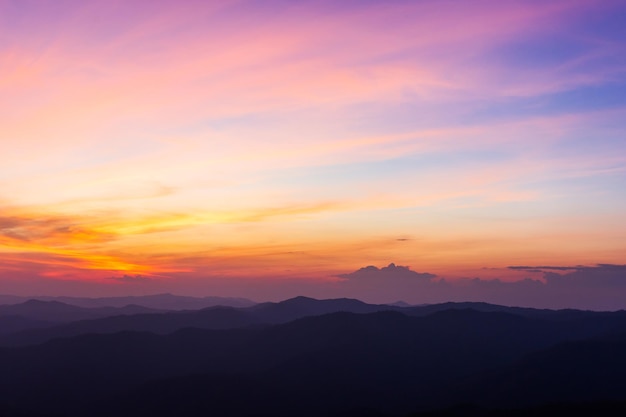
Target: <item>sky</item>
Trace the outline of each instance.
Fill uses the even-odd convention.
[[[626,2],[622,0],[479,0],[211,1],[189,0],[0,0],[0,293],[90,295],[167,293],[245,296],[261,301],[301,294],[322,297],[353,296],[378,303],[401,299],[415,303],[449,299],[492,300],[524,305],[626,308],[626,205]],[[540,291],[523,297],[511,297],[524,282]],[[490,285],[507,289],[495,296],[485,289]],[[581,279],[598,293],[578,288]]]

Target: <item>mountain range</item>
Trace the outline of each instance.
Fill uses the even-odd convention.
[[[0,340],[0,416],[172,416],[317,416],[321,415],[356,416],[461,415],[466,412],[491,413],[529,409],[546,410],[554,403],[570,409],[570,415],[595,403],[595,409],[613,413],[626,399],[626,311],[535,310],[478,303],[449,303],[426,306],[374,305],[351,299],[321,300],[299,297],[277,303],[264,303],[246,307],[210,307],[201,310],[133,312],[134,307],[106,310],[120,315],[85,319],[83,308],[55,302],[0,306],[0,320],[3,312],[31,314],[30,319],[36,321],[33,310],[74,311],[79,319],[56,324],[12,332],[5,331]],[[453,408],[461,404],[473,404],[468,408]]]
[[[252,306],[257,303],[245,298],[223,297],[209,296],[211,297],[198,297],[182,296],[166,293],[142,296],[104,297],[97,298],[58,296],[28,296],[0,295],[0,305],[20,304],[30,300],[49,301],[57,301],[63,303],[86,308],[109,307],[124,307],[128,305],[137,305],[153,309],[162,310],[182,310],[199,309],[219,305],[223,306],[242,307]]]

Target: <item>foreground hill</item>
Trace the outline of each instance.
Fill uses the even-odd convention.
[[[431,408],[444,408],[460,402],[473,402],[483,407],[511,407],[546,404],[552,401],[626,399],[626,382],[617,376],[626,374],[623,358],[626,317],[623,312],[567,314],[567,318],[545,318],[546,314],[516,314],[451,308],[426,315],[411,315],[412,310],[365,312],[384,307],[367,305],[353,300],[315,300],[299,298],[245,309],[211,309],[193,313],[200,324],[225,312],[238,328],[215,330],[188,327],[168,334],[128,331],[106,334],[85,334],[52,340],[39,345],[0,349],[0,403],[13,410],[71,416],[191,416],[212,415],[229,416],[273,415],[365,415],[371,411],[387,415],[401,415]],[[363,313],[341,312],[309,316],[290,321],[286,317],[313,314],[341,308],[363,309]],[[189,313],[129,316],[177,320]],[[570,383],[572,395],[563,398],[563,381]],[[592,387],[610,384],[602,398]],[[266,324],[272,320],[285,320],[283,324]]]
[[[507,406],[511,404],[530,406],[535,406],[547,403],[566,403],[584,400],[591,401],[626,398],[626,383],[623,379],[626,375],[626,333],[612,337],[559,343],[555,346],[527,355],[521,360],[510,366],[472,382],[479,389],[462,386],[458,395],[464,395],[465,399],[497,406]]]

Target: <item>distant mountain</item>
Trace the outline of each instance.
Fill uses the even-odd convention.
[[[562,310],[538,309],[533,308],[504,306],[482,302],[448,302],[444,303],[415,306],[399,306],[406,308],[402,311],[408,314],[416,316],[425,316],[436,312],[448,310],[457,310],[470,309],[475,311],[488,312],[502,312],[532,318],[545,318],[559,320],[581,317],[595,314],[600,315],[607,312],[598,312],[568,309]]]
[[[39,344],[53,339],[70,337],[88,334],[103,334],[127,331],[148,332],[156,334],[168,334],[184,328],[213,329],[225,329],[245,327],[255,324],[260,324],[253,315],[240,310],[228,307],[212,307],[205,310],[146,314],[122,315],[90,320],[83,320],[47,328],[28,330],[0,337],[0,346],[17,346]]]
[[[136,305],[127,305],[123,307],[112,307],[84,308],[55,301],[29,300],[20,304],[8,305],[0,305],[0,317],[13,316],[18,316],[26,319],[46,321],[47,322],[67,322],[88,319],[127,314],[138,314],[151,312],[155,312],[156,310]]]
[[[38,329],[55,326],[57,323],[50,322],[41,320],[31,319],[19,316],[14,316],[8,315],[6,316],[0,316],[0,337],[6,335],[32,329]]]
[[[56,301],[72,305],[86,308],[107,307],[123,307],[127,305],[136,305],[159,310],[195,310],[215,306],[248,307],[257,303],[244,298],[214,297],[194,297],[173,295],[167,293],[144,296],[108,297],[97,298],[77,297],[65,297],[37,296],[25,297],[6,295],[0,295],[0,304],[19,304],[31,299],[46,301]]]
[[[483,303],[450,303],[413,307],[403,307],[367,304],[355,299],[341,299],[319,300],[306,297],[297,297],[277,303],[269,302],[246,308],[217,307],[195,310],[138,314],[111,315],[117,311],[107,308],[82,310],[77,307],[39,302],[28,302],[34,306],[59,308],[58,316],[72,318],[71,310],[75,309],[79,314],[74,318],[80,318],[87,314],[99,313],[107,316],[100,319],[82,320],[62,325],[13,333],[9,335],[0,336],[0,346],[17,346],[42,343],[51,339],[93,333],[113,333],[123,331],[144,331],[159,334],[167,334],[183,328],[220,329],[238,328],[256,325],[266,325],[286,323],[301,318],[339,312],[347,312],[363,314],[385,311],[397,311],[409,316],[422,317],[444,311],[467,310],[486,312],[499,312],[524,317],[567,322],[558,328],[575,338],[591,337],[608,331],[626,319],[626,312],[619,313],[602,313],[571,310],[540,310],[500,306]],[[119,310],[116,314],[124,314],[124,310]]]
[[[23,303],[24,302],[30,299],[37,298],[35,297],[27,297],[11,295],[6,295],[0,294],[0,305],[15,304]]]
[[[109,315],[103,318],[88,320],[80,320],[86,313],[109,312],[112,308],[84,309],[55,302],[31,301],[27,304],[42,308],[46,306],[50,308],[54,307],[60,310],[57,315],[64,317],[72,317],[71,311],[77,311],[77,321],[68,324],[22,332],[0,337],[0,345],[16,346],[41,343],[59,337],[68,337],[91,333],[113,333],[123,331],[144,331],[160,334],[165,334],[189,327],[205,329],[223,329],[243,327],[254,325],[283,323],[307,316],[313,316],[342,311],[358,313],[365,313],[388,310],[392,308],[385,305],[370,305],[354,299],[318,300],[305,297],[297,297],[277,303],[265,303],[246,308],[237,309],[230,307],[212,307],[200,310],[121,315],[125,311],[120,309],[117,316]],[[0,308],[23,310],[23,305],[16,306],[0,306]]]
[[[412,307],[413,305],[400,300],[397,301],[392,303],[388,303],[388,305],[398,307]]]
[[[315,316],[338,312],[367,313],[394,310],[392,306],[384,305],[368,304],[359,300],[346,298],[335,299],[319,300],[307,297],[300,296],[276,303],[271,302],[259,304],[248,309],[248,310],[256,315],[262,321],[268,323],[282,323],[309,316]]]

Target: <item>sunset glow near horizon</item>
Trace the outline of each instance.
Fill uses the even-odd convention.
[[[105,294],[168,292],[255,296],[241,291],[268,282],[260,298],[278,297],[303,288],[322,295],[344,275],[367,265],[385,266],[391,262],[450,281],[466,278],[515,280],[538,277],[514,265],[570,266],[626,263],[626,2],[613,0],[489,1],[188,1],[0,0],[0,293]]]

